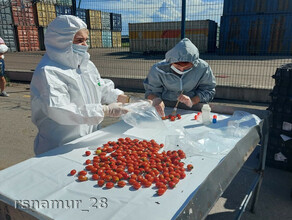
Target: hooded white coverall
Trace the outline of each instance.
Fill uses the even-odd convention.
[[[72,45],[74,35],[81,29],[87,28],[86,24],[77,17],[69,15],[61,15],[51,22],[48,27],[45,34],[45,39],[46,53],[38,65],[35,71],[30,85],[31,93],[31,100],[32,122],[38,127],[38,133],[35,139],[34,146],[35,154],[37,155],[81,137],[97,130],[104,117],[102,104],[109,104],[117,101],[118,95],[123,94],[123,91],[114,88],[114,83],[110,80],[101,78],[97,69],[93,63],[89,60],[90,56],[86,51],[83,55],[73,52]]]
[[[152,94],[164,100],[176,101],[182,90],[183,94],[188,96],[191,98],[195,96],[199,96],[201,102],[208,102],[214,99],[216,82],[212,70],[207,62],[199,58],[199,52],[197,48],[188,38],[184,38],[165,54],[165,59],[153,65],[149,72],[147,77],[144,81],[145,95],[146,99],[150,94]],[[172,63],[176,63],[177,62],[190,62],[193,64],[193,68],[189,71],[181,76],[181,77],[173,73],[172,72],[171,67]]]

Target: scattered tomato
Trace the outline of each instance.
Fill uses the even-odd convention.
[[[90,151],[86,151],[85,154],[86,156],[90,156],[91,154],[91,152]]]
[[[70,171],[71,176],[72,175],[75,175],[77,171],[74,169]]]
[[[166,192],[166,188],[159,188],[157,192],[157,193],[160,197],[162,195]]]
[[[98,186],[102,187],[105,183],[105,181],[101,179],[100,180],[99,179],[97,183],[98,185]]]
[[[112,182],[107,182],[106,184],[106,188],[110,189],[114,187],[114,183]]]
[[[79,181],[87,181],[88,180],[87,176],[81,175],[79,175],[78,178]]]
[[[86,176],[87,174],[88,173],[84,170],[83,170],[79,172],[79,175]]]
[[[125,181],[119,181],[118,184],[118,186],[122,188],[123,187],[127,184],[126,183]]]
[[[193,169],[193,165],[189,164],[187,166],[187,170],[190,171]]]

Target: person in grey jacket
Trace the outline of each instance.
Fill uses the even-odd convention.
[[[154,106],[161,117],[165,116],[164,110],[165,106],[163,100],[174,101],[178,100],[190,108],[200,102],[208,103],[215,97],[215,90],[216,82],[211,68],[207,62],[199,58],[199,51],[195,45],[187,38],[182,39],[182,40],[166,53],[165,59],[153,65],[149,72],[147,77],[144,81],[145,94],[145,98],[152,100]]]

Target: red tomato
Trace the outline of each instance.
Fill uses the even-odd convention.
[[[133,187],[137,190],[141,187],[141,184],[139,182],[135,182],[137,183],[134,183]]]
[[[114,187],[114,183],[112,182],[107,182],[106,184],[106,188],[110,189]]]
[[[159,188],[157,192],[157,193],[160,197],[162,195],[166,192],[166,188]]]
[[[89,159],[88,158],[85,162],[85,164],[89,165],[90,163],[91,165],[91,160]]]
[[[98,174],[93,174],[92,177],[93,180],[98,180],[99,178]]]
[[[110,175],[106,175],[105,177],[105,181],[111,181],[112,180],[112,176]]]
[[[76,174],[76,170],[74,169],[70,171],[71,176],[72,175],[75,175]]]
[[[193,165],[189,164],[187,166],[187,170],[190,171],[193,169]]]
[[[105,181],[101,179],[100,180],[99,179],[97,183],[98,185],[98,186],[102,187],[105,183]]]
[[[79,172],[79,175],[86,176],[87,174],[88,173],[84,170],[83,170]]]
[[[79,175],[78,178],[79,181],[87,181],[88,180],[87,176],[81,175]]]
[[[119,181],[118,184],[118,186],[122,188],[123,187],[127,184],[126,183],[125,181]]]
[[[87,156],[91,155],[91,152],[90,151],[86,151],[85,154]]]
[[[176,184],[174,181],[172,181],[168,182],[169,189],[170,188],[174,188]]]

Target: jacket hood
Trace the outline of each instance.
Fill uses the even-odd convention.
[[[190,62],[194,64],[194,66],[197,66],[198,61],[199,57],[199,51],[197,47],[187,38],[184,38],[171,49],[167,52],[165,56],[166,62],[170,63],[170,64],[178,62]]]
[[[74,36],[79,30],[88,28],[87,26],[80,18],[70,15],[61,15],[56,18],[49,24],[45,34],[45,38],[44,41],[46,49],[46,52],[50,59],[56,62],[69,67],[74,68],[78,68],[78,54],[74,53],[72,47]],[[88,58],[89,56],[88,52],[87,54]]]

